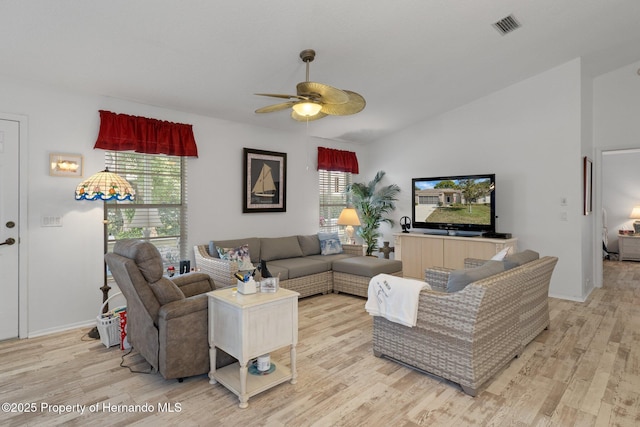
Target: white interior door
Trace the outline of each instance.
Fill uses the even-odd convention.
[[[19,139],[20,123],[16,121],[0,119],[0,340],[19,337],[19,329],[19,225]]]

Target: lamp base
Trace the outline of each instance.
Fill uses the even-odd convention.
[[[350,244],[355,244],[355,239],[353,239],[354,232],[354,228],[350,225],[347,225],[345,229],[345,233],[347,236],[347,243]]]
[[[640,233],[640,221],[636,221],[633,223],[634,229],[634,231],[636,234]]]

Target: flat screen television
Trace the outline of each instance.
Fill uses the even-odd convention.
[[[460,235],[478,235],[484,232],[495,232],[495,174],[482,174],[478,175],[465,175],[422,178],[412,178],[413,193],[412,198],[412,228],[423,229],[439,234]]]

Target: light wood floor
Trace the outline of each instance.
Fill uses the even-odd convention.
[[[561,426],[640,425],[640,263],[605,262],[605,288],[595,290],[586,303],[550,299],[551,327],[533,342],[475,398],[467,397],[456,385],[407,368],[391,361],[373,357],[371,348],[372,320],[363,308],[364,299],[342,295],[317,296],[301,300],[299,307],[298,384],[285,383],[250,399],[248,409],[239,409],[237,398],[220,385],[210,385],[206,376],[189,378],[182,383],[164,380],[158,375],[134,373],[120,366],[122,352],[116,348],[107,349],[99,342],[85,338],[86,330],[77,330],[38,338],[0,342],[0,403],[36,404],[36,412],[29,413],[0,412],[0,425],[161,425],[254,426],[263,425],[311,426],[449,426],[485,425],[498,426]],[[51,405],[88,405],[83,415],[76,411],[60,415],[40,409],[43,403]],[[107,411],[103,404],[116,405],[150,405],[154,412]],[[141,370],[146,367],[139,357],[133,354],[125,358],[125,363]],[[160,412],[158,404],[168,406],[180,412]],[[89,413],[89,406],[98,404],[99,412]]]

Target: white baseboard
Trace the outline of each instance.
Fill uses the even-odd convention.
[[[96,326],[96,320],[95,319],[91,320],[85,321],[71,324],[58,326],[59,327],[50,328],[34,331],[29,332],[27,338],[33,338],[52,334],[69,330]]]

